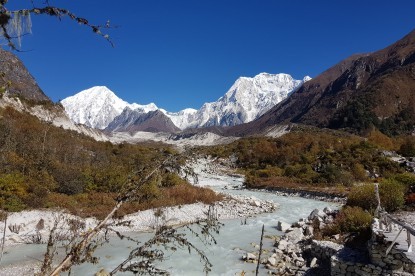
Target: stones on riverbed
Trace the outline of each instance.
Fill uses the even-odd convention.
[[[322,221],[323,221],[323,219],[328,215],[323,211],[318,209],[314,209],[310,214],[308,217],[309,222],[310,221],[314,221],[312,220],[318,219]]]
[[[312,238],[315,231],[314,227],[322,227],[327,223],[332,220],[337,211],[334,211],[329,208],[322,210],[314,209],[308,217],[299,220],[291,225],[281,221],[277,222],[276,229],[285,233],[282,237],[275,237],[274,250],[269,252],[263,251],[263,256],[259,262],[268,269],[268,274],[275,275],[304,275],[309,269],[318,267],[320,270],[320,266],[324,264],[321,260],[316,258],[312,255],[310,255]],[[257,259],[250,261],[251,262],[257,262]]]
[[[285,235],[288,240],[292,242],[290,243],[297,243],[302,240],[304,239],[303,229],[301,228],[295,228],[291,231],[290,231]]]
[[[316,266],[317,264],[317,258],[313,257],[311,261],[310,260],[310,264],[309,267],[312,268]]]
[[[248,253],[243,254],[242,259],[243,260],[248,262],[252,262],[257,260],[257,256],[255,254],[247,252]]]
[[[111,275],[104,269],[101,269],[100,271],[94,274],[94,276],[107,276]]]
[[[275,211],[278,206],[274,201],[261,200],[253,196],[249,197],[237,195],[226,195],[226,199],[224,201],[216,203],[215,206],[218,213],[222,219],[235,218],[247,217],[258,214],[263,213],[269,213]]]
[[[285,232],[292,227],[291,226],[291,225],[287,223],[279,221],[278,222],[276,228],[279,231]]]

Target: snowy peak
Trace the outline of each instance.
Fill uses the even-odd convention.
[[[219,98],[216,102],[206,103],[193,116],[197,120],[186,126],[189,127],[224,126],[231,126],[252,121],[260,116],[284,99],[306,81],[312,78],[307,76],[302,80],[295,80],[292,76],[283,73],[278,74],[261,73],[252,78],[248,77],[239,77],[236,81],[223,97]]]
[[[108,124],[112,122],[116,116],[120,115],[125,108],[128,107],[135,110],[139,110],[144,113],[151,111],[157,110],[157,106],[153,103],[147,105],[129,104],[118,97],[111,90],[104,86],[96,86],[82,91],[73,96],[67,98],[61,101],[61,102],[64,107],[67,114],[75,123],[84,124],[94,128],[103,129],[108,126]]]
[[[199,110],[188,108],[175,113],[160,109],[153,103],[146,105],[130,104],[117,97],[111,90],[104,86],[98,86],[82,91],[71,97],[66,98],[61,102],[70,118],[75,122],[95,128],[117,131],[121,129],[141,129],[144,121],[148,128],[150,122],[157,123],[159,129],[169,129],[174,130],[169,121],[180,129],[195,128],[214,126],[232,126],[253,121],[283,100],[305,82],[311,79],[308,75],[301,80],[296,80],[288,74],[277,74],[261,73],[253,77],[239,77],[225,94],[215,102],[205,103]],[[159,114],[150,117],[140,116],[159,109],[170,121]]]
[[[196,121],[196,115],[198,111],[198,110],[191,108],[187,108],[185,109],[175,113],[166,111],[167,110],[161,109],[161,110],[166,116],[170,118],[170,119],[179,129],[183,129],[187,128],[191,125]]]

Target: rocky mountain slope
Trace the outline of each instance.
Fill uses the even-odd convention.
[[[129,132],[133,133],[138,131],[155,132],[166,132],[171,133],[179,131],[180,129],[176,127],[170,119],[163,112],[159,110],[151,111],[147,113],[144,113],[137,110],[133,110],[128,107],[126,107],[120,115],[114,118],[114,119],[108,126],[105,130],[111,132]]]
[[[75,131],[91,137],[100,141],[107,141],[108,139],[103,133],[95,129],[89,128],[83,125],[76,125],[66,114],[64,108],[60,105],[54,104],[43,92],[27,69],[23,64],[13,53],[0,49],[0,62],[1,66],[0,73],[0,87],[4,86],[7,90],[3,93],[0,92],[0,108],[12,108],[20,112],[25,112],[35,116],[39,119],[52,125],[66,129]]]
[[[35,102],[40,102],[45,101],[50,103],[50,100],[44,93],[37,84],[35,80],[20,60],[13,54],[0,48],[0,63],[1,67],[0,72],[0,87],[7,87],[9,83],[8,91],[7,92],[8,96],[13,97],[18,96],[24,99],[29,100]]]
[[[254,133],[271,126],[287,122],[313,125],[318,127],[345,128],[352,131],[361,132],[373,126],[378,128],[387,134],[394,135],[402,133],[410,133],[414,131],[415,119],[415,31],[412,32],[397,42],[382,50],[370,54],[354,55],[339,63],[303,85],[288,98],[273,108],[256,121],[246,125],[236,127],[231,130],[232,135],[239,134]]]

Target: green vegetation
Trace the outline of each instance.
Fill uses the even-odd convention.
[[[402,207],[405,201],[405,186],[401,183],[393,179],[385,179],[380,182],[379,189],[379,193],[380,197],[381,205],[386,211],[391,212],[395,211]],[[365,184],[363,185],[354,187],[348,195],[347,205],[352,206],[357,206],[372,213],[373,213],[376,208],[378,204],[375,195],[375,190],[373,184]]]
[[[335,219],[335,221],[323,230],[323,236],[329,236],[337,234],[342,234],[355,233],[359,235],[364,234],[368,231],[370,231],[371,221],[372,223],[372,218],[371,214],[359,207],[346,206],[340,210]]]
[[[371,235],[371,231],[372,215],[368,212],[359,207],[344,206],[339,212],[336,216],[333,222],[327,225],[319,232],[317,232],[317,238],[329,239],[335,235],[339,235],[339,240],[336,241],[344,242],[348,246],[355,248],[360,248],[364,250],[366,242],[370,239]]]
[[[393,145],[389,138],[374,132],[368,139],[336,131],[324,130],[300,129],[278,138],[247,138],[239,140],[229,145],[201,149],[205,153],[223,157],[234,155],[237,159],[236,165],[246,173],[246,183],[248,187],[270,187],[274,182],[276,187],[285,182],[314,187],[320,186],[329,187],[350,187],[357,182],[364,182],[377,175],[392,175],[405,172],[398,164],[390,160],[382,154],[380,144]]]
[[[136,145],[122,144],[115,145],[108,142],[96,142],[91,138],[41,122],[36,118],[27,114],[21,113],[11,108],[0,109],[0,208],[9,211],[17,211],[28,208],[64,207],[81,216],[95,215],[100,216],[113,207],[118,193],[123,190],[125,184],[130,177],[140,178],[147,171],[171,154],[175,154],[174,150],[163,145],[157,144]],[[131,212],[148,208],[202,201],[209,203],[219,199],[211,190],[197,188],[190,185],[173,171],[166,171],[150,182],[141,187],[139,200],[127,203],[122,212]],[[185,160],[179,159],[177,165],[183,164]]]

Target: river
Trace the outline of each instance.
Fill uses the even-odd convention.
[[[213,189],[220,190],[233,194],[251,196],[266,200],[271,200],[280,205],[275,212],[258,215],[247,219],[243,225],[241,219],[223,220],[224,225],[220,230],[220,234],[216,235],[217,245],[204,246],[198,239],[187,233],[189,240],[204,251],[213,265],[211,275],[239,275],[244,271],[247,275],[251,275],[255,269],[255,265],[242,262],[240,259],[243,253],[258,251],[254,244],[259,244],[262,224],[265,224],[265,235],[273,236],[282,234],[274,228],[279,220],[289,223],[294,222],[303,217],[307,217],[312,210],[316,208],[322,209],[327,206],[334,208],[339,207],[336,204],[297,197],[280,196],[269,192],[251,191],[240,189],[228,189],[242,184],[243,179],[233,176],[224,175],[214,176],[204,173],[199,178],[201,185],[213,184]],[[109,244],[97,250],[96,254],[100,257],[100,263],[96,265],[87,264],[74,268],[72,275],[92,275],[103,267],[109,272],[126,257],[134,244],[133,243],[113,237]],[[172,254],[167,254],[168,259],[161,264],[162,268],[166,269],[173,275],[205,275],[198,256],[194,253],[190,255],[187,250],[179,250]],[[22,245],[16,247],[4,256],[2,265],[26,262],[31,262],[35,259],[41,260],[45,247],[41,245]],[[131,233],[134,237],[144,241],[149,237],[150,233]],[[272,243],[271,239],[265,239],[265,247],[271,248]]]

